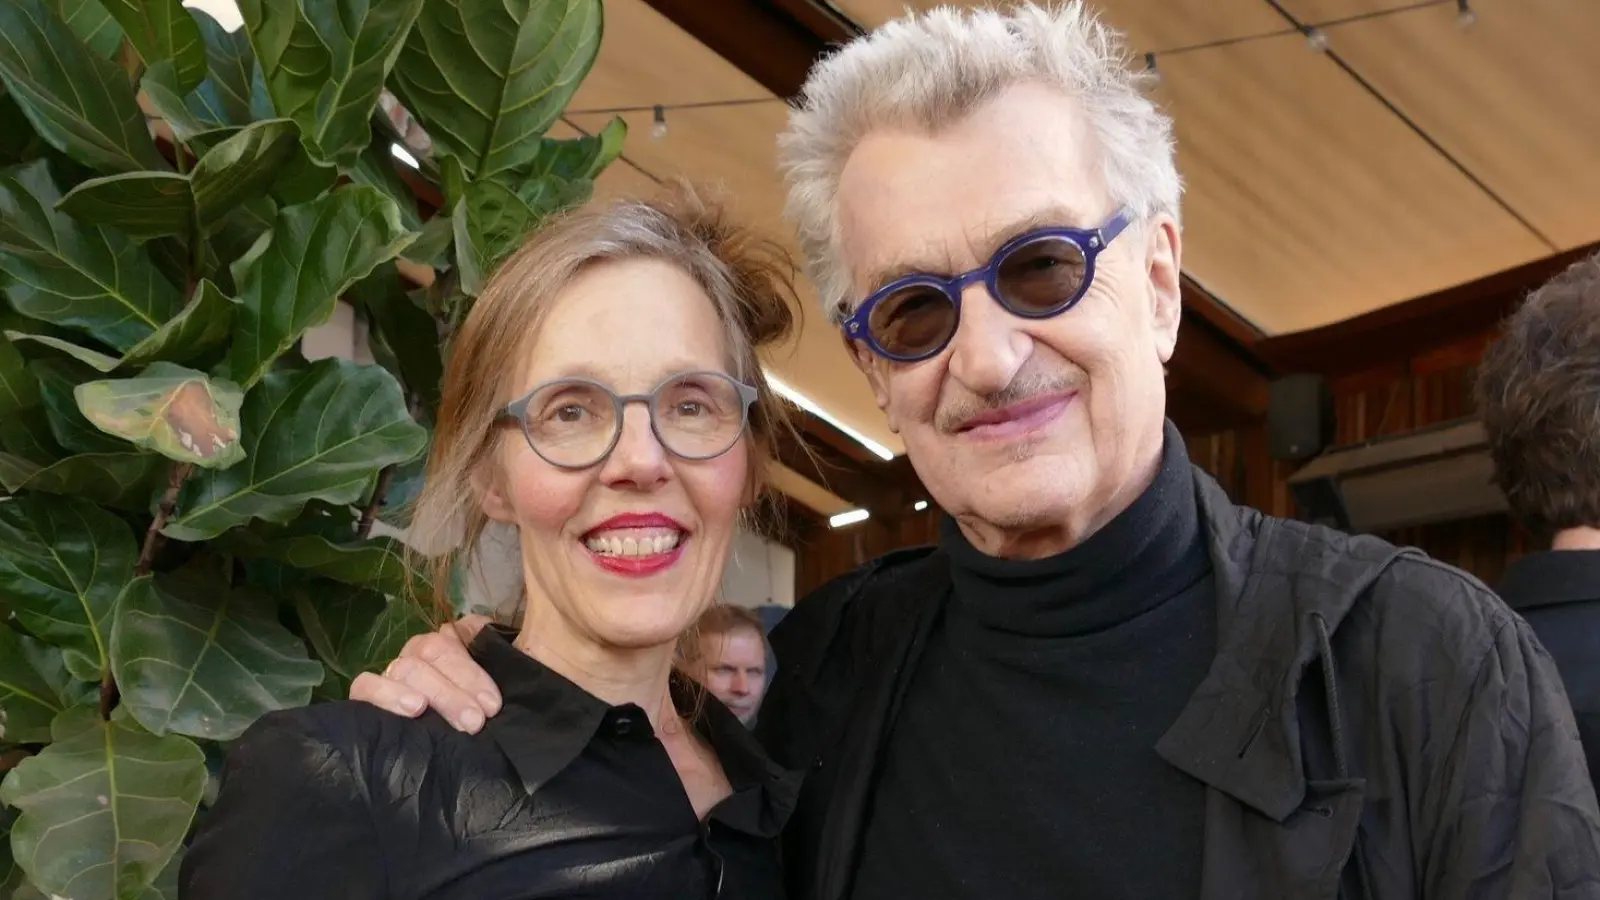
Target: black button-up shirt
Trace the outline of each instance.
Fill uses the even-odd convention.
[[[504,709],[477,735],[461,734],[431,712],[416,721],[393,716],[363,703],[336,703],[271,714],[253,726],[230,755],[220,794],[182,864],[181,885],[185,900],[421,898],[492,900],[557,897],[612,898],[781,898],[776,838],[794,803],[799,776],[772,763],[737,719],[709,694],[702,701],[686,684],[674,683],[674,700],[717,754],[734,792],[699,821],[668,754],[638,705],[611,706],[512,647],[502,635],[486,628],[470,650],[503,691]]]

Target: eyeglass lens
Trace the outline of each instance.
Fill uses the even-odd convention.
[[[583,467],[599,461],[609,452],[621,428],[620,406],[614,393],[593,382],[575,380],[549,383],[530,396],[523,419],[524,430],[532,448],[553,465]],[[727,451],[738,439],[744,427],[744,404],[735,381],[712,373],[696,373],[669,380],[655,390],[649,412],[655,434],[667,451],[687,459],[708,459]]]
[[[998,301],[1007,309],[1019,315],[1034,317],[1046,315],[1075,300],[1083,287],[1088,263],[1083,248],[1066,237],[1046,236],[1014,246],[992,264]],[[880,299],[869,314],[868,329],[880,348],[895,356],[916,357],[942,347],[953,335],[959,322],[958,299],[946,289],[932,284],[909,285]]]

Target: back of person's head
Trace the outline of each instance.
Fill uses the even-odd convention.
[[[798,229],[808,270],[818,287],[826,313],[838,315],[851,287],[840,254],[837,192],[846,162],[866,134],[881,129],[913,129],[935,134],[958,123],[1011,87],[1029,81],[1059,90],[1065,102],[1079,103],[1097,142],[1106,186],[1116,204],[1126,207],[1137,220],[1162,212],[1178,220],[1182,185],[1175,163],[1172,123],[1142,91],[1152,76],[1127,64],[1126,46],[1120,33],[1101,22],[1091,8],[1077,0],[1044,4],[1022,4],[1007,10],[942,7],[892,20],[822,60],[811,71],[785,132],[779,138],[780,164],[789,182],[788,214]]]
[[[1504,334],[1490,349],[1481,363],[1477,387],[1478,406],[1488,435],[1498,485],[1506,495],[1513,514],[1533,533],[1546,539],[1569,528],[1600,527],[1600,253],[1574,264],[1529,296],[1506,324]]]
[[[572,282],[595,266],[643,258],[672,263],[690,276],[713,303],[728,352],[728,374],[757,390],[747,426],[752,449],[747,480],[753,501],[772,500],[763,487],[765,466],[774,458],[777,440],[793,432],[787,406],[770,388],[757,353],[786,339],[794,325],[793,263],[781,246],[730,220],[725,208],[686,183],[673,183],[656,198],[597,202],[550,220],[499,265],[452,339],[424,486],[414,508],[408,540],[438,599],[446,598],[456,569],[465,565],[491,521],[481,505],[480,486],[500,440],[524,440],[519,432],[495,426],[518,383],[546,316]],[[450,610],[440,607],[437,614],[449,619]]]

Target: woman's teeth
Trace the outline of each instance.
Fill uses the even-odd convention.
[[[600,535],[587,538],[585,544],[589,550],[602,555],[636,557],[664,554],[676,548],[682,536],[679,532],[621,537],[613,535]]]

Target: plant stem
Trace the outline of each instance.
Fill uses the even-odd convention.
[[[371,499],[363,510],[357,525],[355,535],[358,540],[368,537],[393,481],[396,465],[390,465],[380,471]],[[407,391],[406,396],[408,413],[414,421],[418,420],[421,410],[421,397],[416,391]]]
[[[393,479],[396,465],[388,465],[381,470],[371,499],[362,512],[357,526],[355,535],[357,539],[364,539],[368,537]]]
[[[102,720],[109,721],[112,712],[120,698],[119,690],[111,670],[107,669],[104,674],[100,687],[99,698],[99,713]]]
[[[181,487],[193,469],[193,463],[175,463],[170,470],[168,487],[163,496],[155,517],[147,530],[135,572],[136,577],[149,574],[153,565],[154,557],[161,540],[161,531],[174,512]]]
[[[19,747],[0,754],[0,778],[33,754],[29,751]]]

